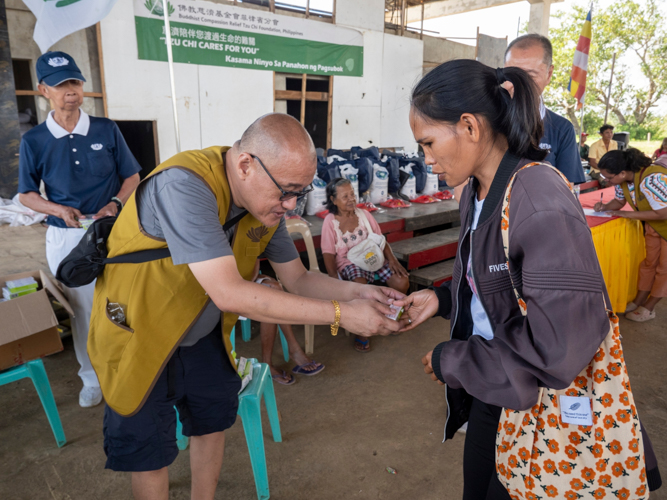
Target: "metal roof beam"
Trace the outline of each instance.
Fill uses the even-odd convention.
[[[473,11],[517,2],[522,0],[438,0],[424,4],[424,20],[431,19]],[[413,6],[406,9],[408,23],[419,22],[421,19],[421,6]],[[542,0],[527,0],[532,4],[542,3]],[[565,0],[552,0],[548,3],[557,3]]]

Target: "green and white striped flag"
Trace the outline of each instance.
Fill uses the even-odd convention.
[[[37,20],[33,36],[42,53],[46,53],[55,43],[70,34],[93,25],[103,19],[110,11],[117,0],[23,0],[26,5],[32,12]]]

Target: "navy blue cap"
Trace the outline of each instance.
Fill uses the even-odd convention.
[[[39,83],[43,83],[49,86],[54,87],[67,80],[75,80],[86,81],[74,60],[71,56],[64,52],[56,51],[44,53],[37,61],[36,66],[37,79]]]

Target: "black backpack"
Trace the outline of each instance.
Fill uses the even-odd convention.
[[[88,228],[84,236],[73,250],[61,261],[56,273],[56,278],[67,287],[72,288],[80,287],[91,283],[102,273],[106,264],[130,263],[137,264],[167,258],[171,256],[169,248],[139,251],[107,259],[107,241],[117,218],[116,216],[109,216],[97,220]],[[223,230],[227,231],[238,223],[248,212],[244,211],[223,224]]]

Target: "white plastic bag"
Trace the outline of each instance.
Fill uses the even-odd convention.
[[[307,195],[306,212],[307,215],[313,215],[325,209],[326,199],[326,183],[318,177],[315,177],[312,184],[314,189]]]
[[[354,168],[354,166],[350,164],[340,165],[339,166],[342,177],[347,179],[351,182],[355,195],[357,202],[359,202],[359,192],[358,173],[358,169]]]
[[[373,166],[373,179],[369,193],[370,202],[377,205],[387,200],[388,196],[388,180],[389,174],[387,169],[376,163]]]
[[[409,174],[410,178],[406,182],[400,191],[400,195],[407,196],[411,200],[417,198],[416,187],[416,179],[412,171],[411,163],[403,167],[399,169]]]
[[[431,173],[427,173],[427,179],[424,190],[423,189],[422,194],[427,195],[433,195],[439,191],[439,182],[438,175]]]
[[[16,194],[12,200],[0,198],[0,224],[8,223],[10,227],[23,226],[28,226],[42,221],[48,217],[44,214],[36,212],[22,205],[19,200],[19,194]]]
[[[327,164],[330,164],[334,162],[334,161],[338,161],[343,162],[348,161],[350,161],[345,158],[341,156],[337,155],[327,156]]]

